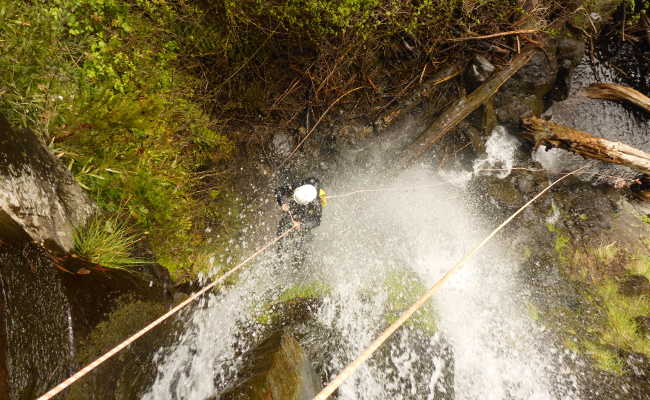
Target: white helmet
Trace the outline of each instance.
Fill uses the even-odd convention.
[[[316,199],[318,193],[315,186],[308,184],[299,187],[295,189],[293,194],[293,198],[297,203],[302,205],[306,205]]]

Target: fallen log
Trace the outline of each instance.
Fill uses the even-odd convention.
[[[615,142],[558,124],[535,117],[522,119],[523,124],[527,129],[521,134],[527,139],[534,143],[536,147],[543,145],[547,148],[561,148],[584,157],[626,166],[645,174],[650,174],[650,154],[644,152],[628,145],[619,142]]]
[[[583,90],[587,97],[597,99],[620,100],[627,101],[638,106],[647,111],[650,112],[650,98],[634,89],[620,85],[608,83],[596,83]]]
[[[506,68],[494,74],[495,75],[470,94],[459,99],[455,102],[445,111],[426,129],[416,138],[414,142],[403,149],[400,157],[403,164],[407,166],[414,162],[431,148],[431,146],[437,142],[455,127],[470,114],[497,92],[499,88],[532,59],[535,49],[531,48],[522,52],[515,57]]]

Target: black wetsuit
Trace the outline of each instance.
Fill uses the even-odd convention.
[[[285,204],[289,204],[289,212],[283,217],[278,230],[278,235],[290,228],[292,219],[301,222],[301,230],[304,229],[310,230],[320,225],[322,213],[322,207],[318,193],[320,193],[320,182],[315,178],[306,178],[306,179],[278,187],[275,191],[277,203],[280,207]],[[316,188],[317,194],[316,198],[311,202],[305,205],[298,204],[293,198],[293,193],[296,188],[307,184],[312,185]]]
[[[282,240],[277,247],[278,256],[287,263],[294,267],[300,266],[304,261],[306,254],[305,242],[309,241],[311,237],[310,231],[321,224],[322,206],[318,195],[320,192],[320,182],[315,178],[307,178],[299,181],[292,182],[276,188],[275,193],[277,202],[280,207],[285,204],[289,204],[289,212],[285,212],[278,225],[277,234],[278,236],[284,233],[292,227],[294,220],[301,222],[300,229],[293,231]],[[298,204],[293,198],[294,189],[307,184],[313,185],[316,188],[317,194],[316,198],[311,202],[305,205]]]

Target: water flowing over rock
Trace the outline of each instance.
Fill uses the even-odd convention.
[[[289,334],[278,331],[252,351],[249,362],[254,370],[252,375],[247,378],[241,386],[225,394],[221,398],[225,400],[249,399],[254,400],[311,400],[318,393],[320,386],[320,381],[299,342]]]
[[[7,393],[0,393],[0,397],[13,400],[32,399],[43,393],[63,379],[71,373],[71,362],[74,355],[74,335],[72,327],[71,312],[58,271],[53,267],[51,259],[43,249],[34,244],[25,243],[17,247],[4,245],[0,246],[0,306],[2,312],[0,316],[3,341],[7,348],[0,348],[0,356],[6,350],[5,358],[0,360],[0,371],[6,362],[7,373]]]
[[[4,118],[0,116],[0,235],[7,240],[15,240],[27,237],[53,251],[66,252],[72,248],[74,228],[80,226],[94,210],[87,196],[77,184],[72,176],[48,150],[42,142],[31,131],[17,131],[12,129]]]

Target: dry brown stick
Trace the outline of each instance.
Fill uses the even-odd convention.
[[[650,174],[650,154],[625,144],[594,136],[586,132],[581,131],[535,117],[531,117],[522,120],[527,129],[522,135],[536,144],[535,146],[543,145],[548,148],[561,148],[584,157],[622,165],[629,167],[645,174]]]
[[[649,112],[650,112],[650,98],[636,90],[625,86],[608,83],[596,83],[583,90],[587,97],[597,99],[624,100],[634,104]]]
[[[448,40],[455,42],[460,41],[477,40],[486,39],[511,35],[526,34],[536,33],[540,31],[537,29],[523,29],[521,30],[516,30],[512,31],[502,32],[486,35],[469,37],[455,38]]]
[[[432,145],[439,141],[443,137],[454,128],[472,112],[496,93],[501,86],[520,69],[530,61],[535,51],[534,49],[528,49],[516,56],[506,68],[498,72],[489,80],[483,84],[472,93],[457,100],[446,110],[425,130],[417,137],[415,141],[404,149],[401,155],[402,161],[406,166],[410,165],[430,149]]]

